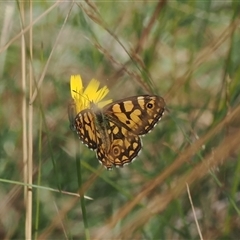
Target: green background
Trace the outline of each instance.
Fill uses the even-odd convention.
[[[36,239],[197,239],[239,239],[240,219],[240,150],[240,62],[239,1],[198,1],[75,1],[0,1],[0,8],[0,197],[0,239],[23,239],[30,235]],[[107,171],[99,164],[94,152],[83,145],[69,127],[68,109],[71,99],[69,85],[70,75],[81,74],[85,87],[92,78],[98,79],[102,86],[107,85],[112,99],[117,100],[140,94],[158,94],[166,100],[167,108],[161,121],[152,132],[144,137],[141,155],[132,163],[124,168]],[[27,200],[26,187],[33,175],[32,197]],[[78,192],[92,199],[78,198]]]

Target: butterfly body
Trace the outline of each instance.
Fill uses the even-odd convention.
[[[77,114],[75,119],[74,126],[81,141],[91,149],[95,150],[98,159],[107,169],[111,169],[114,166],[120,167],[133,161],[139,153],[142,147],[142,144],[140,136],[144,135],[150,131],[158,122],[163,114],[165,106],[163,98],[153,95],[143,95],[139,96],[135,96],[114,102],[107,105],[101,109],[97,107],[97,105],[93,103],[90,104],[90,108],[84,110]]]

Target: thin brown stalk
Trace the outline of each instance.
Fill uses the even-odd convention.
[[[27,183],[31,185],[32,184],[33,168],[33,138],[33,105],[29,105],[28,110],[28,165],[28,172],[27,177],[28,175]],[[32,237],[32,187],[28,185],[27,190],[27,203],[26,222],[27,220],[26,229],[26,239],[31,239]],[[32,23],[31,25],[32,19],[32,3],[30,0],[29,11],[30,15],[29,18],[30,26],[31,26],[29,30],[29,51],[30,55],[29,68],[29,99],[32,95],[33,81],[33,75],[31,62],[33,53],[32,50],[33,45],[32,42]]]
[[[195,222],[196,224],[200,239],[203,240],[203,238],[199,224],[197,218],[194,206],[192,200],[191,195],[188,184],[186,182],[187,191],[189,199],[192,209],[194,217]]]
[[[22,125],[23,131],[23,139],[22,137],[23,145],[23,175],[24,183],[28,183],[28,145],[27,130],[28,132],[27,125],[27,115],[26,92],[27,87],[26,78],[26,43],[24,34],[22,34],[21,37],[21,64],[22,84],[22,90],[23,94],[22,103],[22,115],[23,127]],[[29,204],[28,203],[29,199],[28,198],[28,187],[24,187],[24,200],[26,209],[25,228],[25,237],[29,236],[28,231],[29,231],[28,208]],[[24,28],[25,18],[25,13],[24,6],[25,6],[24,2],[20,2],[20,6],[19,4],[20,10],[20,21],[22,29]]]

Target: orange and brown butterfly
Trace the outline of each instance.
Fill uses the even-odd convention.
[[[89,148],[95,150],[98,160],[102,164],[108,169],[112,169],[112,166],[121,167],[133,161],[137,156],[142,148],[141,136],[142,136],[151,131],[153,128],[161,118],[165,109],[165,103],[163,98],[155,95],[144,95],[134,96],[113,102],[111,100],[100,101],[110,92],[106,86],[102,88],[98,89],[100,84],[97,80],[92,79],[84,91],[80,75],[71,76],[70,86],[71,88],[71,93],[74,103],[74,110],[77,114],[72,122],[72,127],[77,133],[81,141]]]

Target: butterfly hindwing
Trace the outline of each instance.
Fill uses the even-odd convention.
[[[80,139],[87,147],[94,150],[98,147],[97,140],[97,136],[95,122],[95,115],[88,109],[82,111],[76,116],[75,121],[75,128]]]
[[[110,127],[108,130],[108,134],[110,142],[110,144],[109,145],[101,139],[98,147],[96,153],[99,160],[107,169],[111,169],[114,166],[121,167],[124,165],[129,163],[135,159],[142,147],[141,140],[139,136],[132,133],[127,129],[123,127],[119,126],[116,125],[115,122],[111,122],[109,119],[109,123]]]

